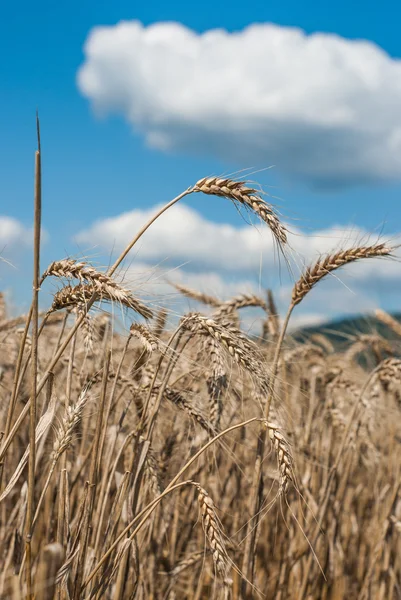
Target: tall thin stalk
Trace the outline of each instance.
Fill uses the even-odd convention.
[[[37,117],[37,136],[38,148],[35,154],[34,212],[34,248],[33,279],[32,320],[32,348],[31,371],[31,394],[29,428],[29,444],[30,448],[28,468],[28,489],[26,523],[26,576],[27,596],[28,600],[33,599],[32,578],[32,528],[35,509],[35,472],[36,450],[35,438],[37,402],[38,342],[39,292],[40,268],[40,247],[41,225],[41,157],[40,126],[38,115]]]

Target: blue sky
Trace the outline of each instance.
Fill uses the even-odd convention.
[[[86,92],[77,83],[78,70],[85,64],[93,70],[83,47],[92,29],[105,25],[114,26],[121,21],[137,20],[145,26],[173,22],[186,26],[197,44],[201,33],[220,27],[228,33],[213,47],[216,53],[231,47],[232,33],[258,23],[272,23],[279,27],[298,27],[307,34],[334,33],[342,40],[364,39],[375,44],[388,55],[380,59],[389,70],[382,98],[372,100],[351,81],[348,103],[366,113],[365,122],[382,122],[384,112],[399,127],[401,120],[397,85],[391,81],[401,50],[399,28],[401,5],[395,2],[365,2],[362,11],[343,0],[335,3],[305,2],[248,2],[236,7],[226,2],[204,2],[196,8],[187,2],[60,2],[8,3],[2,6],[0,22],[0,132],[0,162],[1,166],[0,215],[15,218],[21,225],[21,240],[8,243],[2,253],[18,267],[10,271],[1,266],[0,287],[11,289],[16,305],[23,306],[30,292],[24,276],[29,273],[27,253],[23,249],[32,214],[33,158],[35,143],[35,109],[39,109],[42,127],[44,226],[49,235],[43,250],[43,264],[67,254],[91,253],[92,243],[100,244],[92,222],[139,208],[145,212],[209,173],[235,172],[242,167],[275,167],[253,176],[272,194],[277,196],[281,213],[292,226],[308,233],[337,226],[352,227],[396,237],[401,228],[401,175],[396,158],[388,170],[385,158],[378,172],[367,163],[360,172],[356,166],[350,176],[328,176],[326,166],[342,152],[344,136],[328,143],[326,130],[304,125],[307,107],[295,127],[299,138],[286,141],[294,122],[285,115],[278,122],[277,143],[269,145],[262,139],[258,153],[245,143],[243,154],[238,155],[237,130],[218,149],[216,139],[190,115],[175,123],[176,105],[170,109],[168,126],[158,127],[148,105],[160,108],[160,98],[153,98],[150,85],[145,99],[136,97],[135,85],[125,97],[123,74],[118,79],[116,93],[106,80],[110,70],[126,56],[116,54],[116,62],[109,64],[107,57],[100,60],[102,90],[99,95]],[[195,199],[188,203],[206,221],[241,228],[244,223],[224,200]],[[248,66],[244,57],[237,71],[242,77],[261,66],[260,78],[269,76],[268,68],[252,47]],[[306,164],[307,178],[300,177],[297,168],[305,156],[325,155],[323,185],[311,158]],[[378,290],[378,301],[387,308],[397,308],[388,288],[394,288],[393,273],[386,291]],[[175,67],[173,50],[165,53],[165,64],[154,71],[156,79]],[[161,143],[148,147],[155,128],[167,138],[168,148],[163,150]],[[284,91],[293,94],[289,72],[296,55],[289,57]],[[242,273],[239,281],[258,277],[258,258],[248,273]],[[232,64],[216,56],[216,65],[226,65],[222,77],[228,72],[227,64],[235,70],[239,57],[232,57]],[[107,250],[97,247],[92,251],[98,261],[107,261]],[[143,116],[131,118],[125,102],[129,101]],[[162,249],[154,259],[138,257],[142,265],[163,259]],[[309,88],[299,102],[313,103],[313,91]],[[185,81],[178,78],[177,96],[185,95]],[[211,122],[215,123],[220,113],[209,103]],[[134,77],[138,72],[139,56],[128,57],[133,59]],[[152,57],[139,47],[139,55],[152,63]],[[183,268],[194,283],[193,272],[202,268]],[[233,106],[236,127],[241,107]],[[218,277],[231,280],[218,265]],[[366,73],[365,65],[356,65],[357,72]],[[324,87],[324,82],[318,78],[311,84]],[[146,43],[146,35],[139,34],[138,43]],[[371,47],[363,56],[369,64]],[[247,113],[244,128],[253,122]],[[388,136],[389,122],[381,125]],[[249,46],[245,39],[239,51]],[[104,116],[96,114],[100,104]],[[295,155],[288,159],[288,147]],[[385,134],[378,128],[379,140]],[[184,262],[180,252],[175,259]],[[177,218],[191,218],[180,213]],[[348,305],[338,311],[349,311]]]

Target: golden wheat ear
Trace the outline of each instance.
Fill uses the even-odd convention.
[[[328,255],[319,260],[311,266],[307,268],[293,288],[292,299],[293,306],[299,304],[310,290],[322,279],[327,275],[348,264],[365,259],[381,257],[390,257],[394,249],[382,243],[369,246],[359,246]]]
[[[180,293],[189,298],[201,303],[217,307],[220,306],[221,302],[218,298],[203,293],[183,285],[175,283],[174,286]]]
[[[86,305],[94,295],[96,300],[105,300],[111,302],[116,302],[135,311],[146,319],[153,318],[153,312],[144,304],[132,295],[130,291],[125,289],[114,282],[113,286],[103,284],[99,285],[89,284],[80,284],[73,287],[69,285],[65,286],[54,295],[51,311],[55,311],[70,307],[74,307],[78,305]]]
[[[287,244],[287,234],[286,229],[271,205],[262,199],[258,191],[254,188],[247,186],[246,182],[229,179],[224,179],[216,177],[205,177],[197,182],[192,190],[195,192],[202,192],[208,195],[212,195],[224,197],[249,209],[262,219],[268,225],[280,247]]]

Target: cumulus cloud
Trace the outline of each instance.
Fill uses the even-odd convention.
[[[4,257],[8,255],[18,255],[32,246],[33,240],[33,228],[25,226],[24,224],[12,216],[0,214],[0,255]],[[49,235],[46,229],[42,227],[41,234],[41,242],[43,246],[49,239]]]
[[[162,261],[189,262],[192,269],[224,269],[230,271],[246,271],[258,265],[262,254],[275,254],[272,239],[265,227],[259,228],[249,226],[237,227],[227,224],[219,224],[205,219],[195,210],[183,204],[177,204],[161,216],[144,235],[136,250],[141,261]],[[79,244],[99,245],[103,247],[121,249],[125,247],[140,228],[160,207],[156,206],[146,210],[136,209],[117,216],[97,221],[88,229],[78,233],[76,239]]]
[[[10,216],[0,215],[0,248],[5,249],[8,247],[13,247],[17,245],[28,246],[31,242],[31,230],[27,228],[20,222],[16,219]]]
[[[273,237],[264,223],[239,226],[211,221],[202,216],[194,209],[182,203],[172,207],[158,218],[143,236],[135,249],[139,261],[156,264],[159,260],[170,266],[188,262],[188,270],[207,270],[246,273],[276,266],[279,258]],[[377,236],[371,236],[368,232],[356,227],[333,227],[306,234],[294,227],[290,227],[288,257],[293,263],[294,268],[300,268],[319,254],[345,247],[351,247],[357,243],[366,243],[377,240]],[[126,247],[135,234],[158,210],[161,206],[153,206],[147,210],[137,209],[115,216],[95,221],[88,229],[78,232],[74,239],[82,246],[91,247],[96,246],[108,250],[121,250]],[[366,273],[380,275],[382,267],[378,268],[368,264]],[[398,265],[389,265],[386,272],[397,274]]]
[[[0,215],[0,270],[6,269],[6,265],[10,266],[13,265],[15,266],[16,262],[32,244],[32,230],[26,227],[19,221],[13,217],[4,215]]]
[[[327,314],[317,313],[299,313],[292,316],[289,327],[289,330],[292,331],[302,328],[319,326],[324,324],[327,320]]]
[[[178,295],[167,282],[176,282],[225,299],[243,292],[263,294],[267,286],[277,290],[277,302],[284,312],[290,300],[293,279],[298,277],[304,265],[316,260],[319,254],[361,243],[374,243],[378,237],[357,228],[331,228],[307,234],[293,228],[289,236],[290,249],[287,255],[288,265],[278,257],[271,234],[263,223],[258,227],[229,225],[210,221],[185,204],[177,204],[159,218],[144,235],[134,251],[125,275],[125,280],[138,291],[152,298],[157,303],[167,303],[173,311],[180,312]],[[352,314],[371,311],[382,303],[384,294],[398,296],[401,290],[401,266],[399,260],[366,260],[341,271],[339,276],[329,276],[310,293],[294,314],[297,323],[317,323],[341,314]],[[89,228],[78,233],[75,239],[83,248],[91,249],[95,246],[106,255],[113,249],[119,251],[128,244],[138,230],[156,211],[157,206],[145,211],[137,209],[123,214],[94,222]]]
[[[161,149],[206,154],[242,164],[272,164],[292,178],[304,181],[313,186],[342,186],[401,179],[401,60],[392,58],[371,41],[348,40],[332,34],[318,33],[308,35],[300,29],[267,24],[254,24],[241,31],[231,33],[221,29],[198,34],[178,23],[164,22],[145,27],[137,20],[106,27],[94,27],[85,43],[85,60],[77,76],[79,88],[98,111],[122,113],[136,130],[142,133],[149,145]]]
[[[32,270],[31,260],[27,269],[27,258],[30,253],[33,237],[31,229],[13,217],[6,215],[0,215],[0,290],[7,295],[7,303],[9,312],[13,313],[16,308],[14,297],[15,290],[22,286],[23,281],[31,282]],[[30,279],[25,279],[27,275]]]

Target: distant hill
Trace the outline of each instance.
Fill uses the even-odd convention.
[[[354,341],[355,336],[362,334],[371,334],[375,333],[389,340],[401,340],[391,329],[380,321],[373,315],[367,315],[341,319],[320,325],[301,328],[291,333],[293,339],[302,342],[308,341],[309,337],[315,334],[323,334],[330,339],[335,348],[339,350],[347,346]],[[401,313],[396,313],[391,316],[401,323]]]

